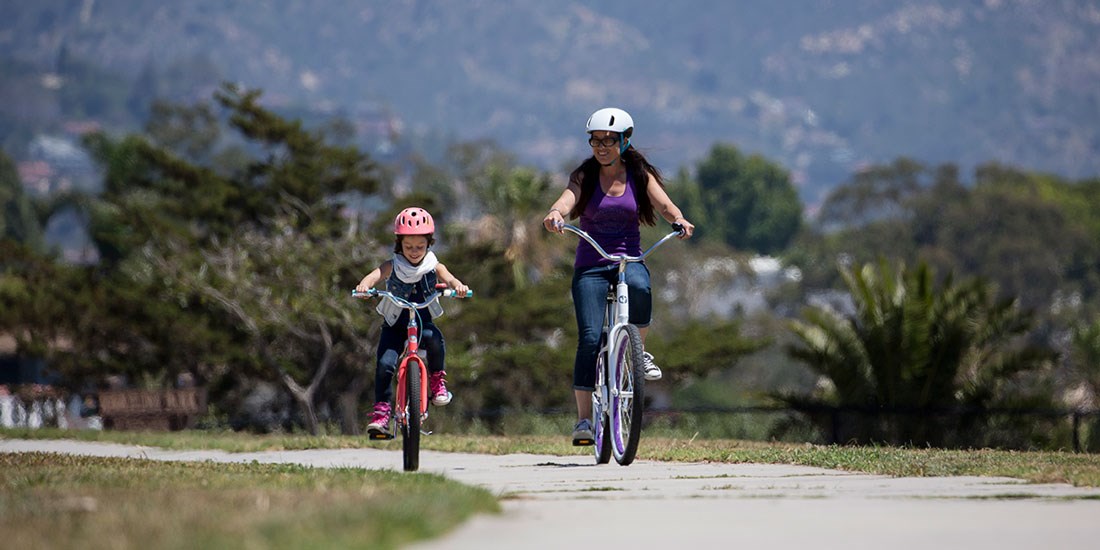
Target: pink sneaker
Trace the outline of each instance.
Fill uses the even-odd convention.
[[[389,434],[389,429],[391,410],[391,405],[387,402],[379,402],[374,405],[374,410],[370,417],[370,422],[367,426],[368,433]]]
[[[433,404],[439,406],[448,404],[452,398],[452,394],[447,390],[445,378],[446,374],[444,370],[439,372],[434,372],[429,374],[429,392]]]

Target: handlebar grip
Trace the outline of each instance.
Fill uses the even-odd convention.
[[[457,291],[450,289],[442,291],[442,295],[446,297],[463,298],[472,298],[474,294],[474,290],[467,290],[465,294],[461,296],[457,295]]]
[[[356,290],[352,290],[351,295],[353,297],[371,297],[376,295],[377,290],[372,288],[362,292]]]

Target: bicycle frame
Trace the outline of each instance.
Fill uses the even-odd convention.
[[[608,254],[587,232],[569,224],[562,224],[561,229],[572,232],[587,241],[605,259],[616,262],[618,266],[617,282],[615,286],[615,299],[612,305],[614,324],[608,330],[609,337],[613,332],[620,330],[629,323],[629,308],[628,287],[625,281],[625,271],[628,263],[641,262],[657,248],[673,237],[677,237],[683,233],[682,227],[677,224],[672,227],[679,229],[670,233],[652,245],[639,256],[617,255]],[[605,319],[605,324],[609,321]]]
[[[608,254],[587,232],[568,224],[560,224],[559,229],[573,233],[586,241],[603,257],[618,264],[617,281],[614,286],[614,299],[609,304],[603,327],[603,341],[597,357],[597,386],[593,394],[593,413],[596,432],[595,451],[598,463],[607,463],[612,453],[620,464],[626,465],[633,461],[640,432],[641,403],[636,402],[635,397],[642,398],[643,381],[630,372],[624,380],[622,367],[627,354],[641,355],[640,332],[629,323],[630,305],[625,273],[627,264],[633,262],[641,262],[657,248],[673,237],[683,235],[684,228],[678,224],[673,225],[674,231],[665,236],[638,256]],[[630,411],[626,411],[631,420],[624,422],[622,406],[623,401],[629,402]],[[624,349],[624,345],[637,347],[637,352]],[[627,438],[623,440],[623,427],[626,423]],[[606,372],[599,371],[601,363]],[[621,337],[626,330],[626,338]]]
[[[399,358],[396,375],[397,381],[397,389],[395,399],[398,404],[406,404],[410,402],[406,393],[408,385],[406,379],[409,374],[409,363],[417,363],[417,374],[421,381],[419,395],[419,412],[421,420],[427,418],[428,400],[428,376],[426,363],[419,353],[419,313],[414,310],[410,311],[405,348]],[[395,417],[399,425],[408,425],[408,418],[413,412],[406,407],[400,406],[395,408]]]

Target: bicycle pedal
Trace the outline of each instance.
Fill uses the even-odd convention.
[[[573,439],[573,446],[591,446],[595,444],[595,439],[586,438]]]
[[[369,432],[368,436],[370,440],[389,440],[394,439],[394,435],[392,434],[380,432]]]

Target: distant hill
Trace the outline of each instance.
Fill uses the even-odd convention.
[[[1100,4],[1091,0],[844,0],[555,1],[273,0],[254,2],[113,0],[39,0],[0,4],[0,67],[29,67],[43,77],[0,83],[0,112],[10,120],[29,103],[46,117],[64,112],[44,105],[35,85],[61,97],[64,83],[44,78],[69,60],[84,60],[128,83],[130,93],[182,94],[205,98],[222,78],[263,89],[270,104],[363,117],[391,112],[394,130],[406,135],[464,139],[491,137],[529,163],[556,170],[586,154],[582,127],[589,112],[606,105],[618,105],[633,113],[638,127],[635,142],[668,172],[694,164],[718,140],[779,160],[794,173],[805,200],[811,203],[861,166],[905,155],[927,162],[958,162],[964,169],[991,159],[1075,178],[1100,175]]]

